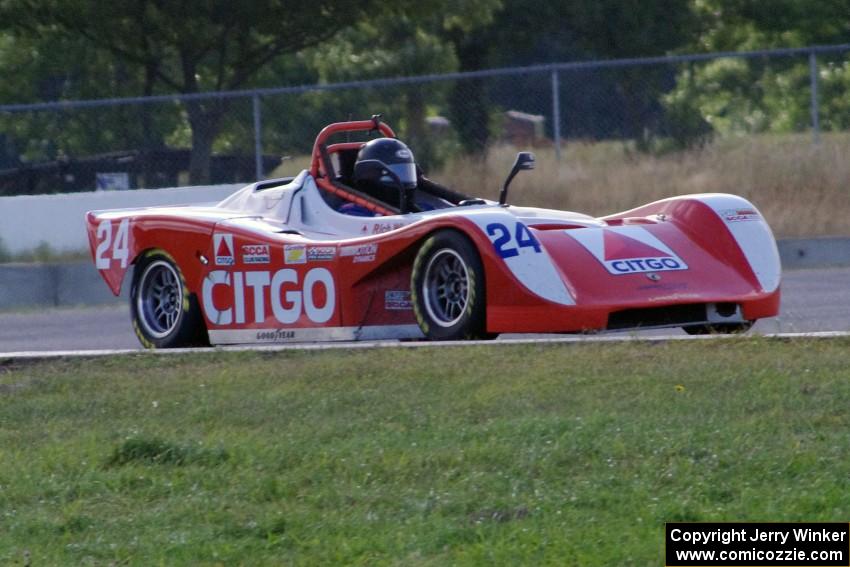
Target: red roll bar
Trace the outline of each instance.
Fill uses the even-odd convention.
[[[369,196],[352,190],[347,190],[341,183],[334,183],[325,165],[325,159],[329,159],[331,153],[347,149],[357,149],[362,146],[364,142],[349,142],[339,143],[327,146],[326,142],[332,136],[342,132],[379,131],[383,136],[395,138],[395,133],[388,125],[380,121],[379,116],[375,116],[370,120],[342,122],[331,124],[322,129],[316,139],[313,147],[310,174],[315,180],[319,188],[365,208],[371,211],[385,216],[399,213],[382,205]]]
[[[310,174],[315,178],[319,175],[322,170],[321,148],[332,135],[342,132],[353,132],[378,130],[386,137],[396,137],[394,132],[390,126],[375,117],[371,120],[355,121],[334,123],[327,126],[320,131],[315,141],[312,153],[312,158]],[[341,144],[332,146],[327,149],[342,149]]]

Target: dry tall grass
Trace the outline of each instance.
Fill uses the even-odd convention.
[[[850,134],[825,134],[817,147],[808,134],[794,135],[768,135],[720,140],[702,149],[659,156],[632,151],[620,142],[584,143],[565,143],[559,164],[551,148],[536,148],[537,166],[534,171],[521,173],[512,184],[509,202],[521,205],[565,209],[601,216],[674,195],[709,192],[734,193],[749,199],[763,212],[777,236],[850,235]],[[460,158],[429,174],[435,180],[468,194],[495,200],[519,149],[510,145],[492,148],[483,161]],[[273,175],[292,175],[309,166],[309,156],[297,156],[285,162]]]
[[[802,135],[764,136],[722,140],[702,149],[656,157],[630,151],[621,143],[569,143],[565,145],[560,163],[556,162],[553,149],[536,149],[537,169],[519,175],[512,185],[509,201],[516,204],[573,210],[599,216],[631,208],[644,203],[674,195],[707,192],[725,192],[744,196],[756,204],[768,220],[777,236],[850,235],[850,137],[841,134],[825,135],[818,147],[812,144],[811,137]],[[456,160],[431,176],[466,193],[495,199],[518,149],[512,147],[497,147],[481,161]]]

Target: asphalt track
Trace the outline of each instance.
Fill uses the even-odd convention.
[[[0,313],[0,353],[29,352],[128,349],[141,349],[131,329],[128,305],[118,305],[109,307],[35,310],[11,313]],[[781,313],[779,317],[759,321],[750,332],[764,334],[834,331],[845,332],[850,331],[850,267],[829,269],[789,271],[784,274],[782,286],[783,294]],[[644,331],[606,334],[605,337],[620,337],[687,336],[679,329],[662,329]],[[545,338],[549,336],[503,335],[503,339],[532,338]]]

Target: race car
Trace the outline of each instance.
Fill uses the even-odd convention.
[[[87,228],[94,264],[116,296],[131,266],[130,304],[133,327],[142,345],[149,348],[298,341],[404,339],[454,340],[491,338],[503,333],[565,333],[680,326],[691,334],[746,331],[757,319],[776,316],[779,310],[781,269],[775,240],[765,219],[749,201],[730,194],[701,194],[674,197],[601,218],[573,212],[508,205],[509,182],[521,170],[534,168],[534,155],[520,152],[496,202],[461,194],[424,176],[411,151],[378,116],[368,120],[335,123],[324,128],[315,140],[310,168],[291,178],[265,180],[248,185],[217,204],[87,212]],[[361,141],[333,141],[341,135],[361,137]]]

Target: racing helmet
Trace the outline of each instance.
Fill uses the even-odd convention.
[[[389,172],[395,173],[405,191],[416,189],[417,181],[416,165],[412,151],[402,142],[394,138],[377,138],[368,142],[360,149],[354,166],[353,179],[355,183],[377,184],[388,190],[397,192],[398,188]]]

